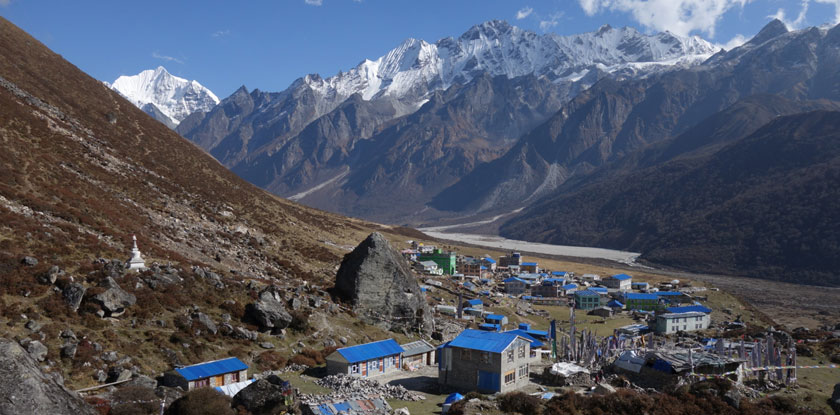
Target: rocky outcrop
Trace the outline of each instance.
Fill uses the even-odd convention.
[[[389,243],[380,233],[374,232],[350,253],[345,255],[337,274],[334,293],[342,301],[351,305],[361,320],[371,325],[394,331],[421,331],[428,334],[433,328],[432,315],[418,284],[411,272],[409,264]]]
[[[836,414],[840,414],[840,383],[836,383],[834,387],[833,394],[829,400],[829,404]]]
[[[84,286],[78,283],[70,283],[63,289],[62,293],[62,297],[64,300],[73,311],[77,311],[84,297],[86,290]]]
[[[101,285],[107,288],[105,291],[92,297],[92,301],[100,306],[104,316],[117,317],[121,315],[125,312],[125,308],[135,304],[137,298],[132,294],[122,290],[113,278],[107,277]]]
[[[251,319],[259,325],[263,329],[269,329],[273,331],[283,329],[289,326],[292,321],[292,317],[285,309],[285,301],[281,293],[273,287],[269,287],[259,293],[259,301],[247,305],[245,310],[247,318]]]
[[[284,381],[276,375],[271,375],[263,379],[258,379],[236,394],[232,399],[231,406],[235,408],[244,407],[248,412],[256,415],[278,413],[274,412],[275,408],[284,406],[285,402],[283,394],[284,388]],[[285,388],[289,387],[287,384]]]
[[[45,375],[26,351],[17,344],[7,339],[0,339],[0,397],[0,414],[95,414],[94,410],[76,395],[52,378]]]

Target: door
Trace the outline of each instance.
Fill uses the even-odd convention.
[[[380,373],[384,373],[385,366],[384,365],[384,359],[379,359],[379,371]]]
[[[362,376],[366,376],[367,374],[367,362],[364,362],[360,364],[361,368],[361,374]]]
[[[224,375],[214,376],[214,386],[223,386],[224,384]]]
[[[500,391],[500,375],[496,373],[491,372],[487,372],[479,370],[477,378],[477,389],[482,392],[496,392]]]

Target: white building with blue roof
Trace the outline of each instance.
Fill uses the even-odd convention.
[[[497,332],[466,329],[454,339],[440,346],[439,370],[438,381],[440,385],[464,392],[473,391],[484,393],[507,392],[522,388],[529,384],[530,366],[539,359],[531,351],[531,342],[524,337],[512,332]]]
[[[605,287],[616,289],[620,291],[630,290],[632,286],[632,276],[623,273],[614,275],[604,278],[601,282]]]
[[[328,374],[344,374],[352,376],[367,377],[376,376],[400,370],[401,358],[404,350],[393,338],[380,341],[342,348],[338,349],[326,357],[327,369]]]

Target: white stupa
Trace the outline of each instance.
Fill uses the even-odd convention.
[[[129,270],[142,270],[146,269],[144,260],[139,249],[138,249],[136,237],[135,235],[132,235],[133,243],[132,254],[131,258],[127,262],[127,266]]]

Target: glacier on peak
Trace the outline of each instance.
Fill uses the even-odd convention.
[[[104,83],[109,87],[122,95],[136,106],[173,128],[194,111],[208,111],[218,104],[220,100],[214,93],[194,80],[189,80],[172,75],[161,65],[155,69],[145,70],[136,75],[130,76],[120,76],[112,84]]]

